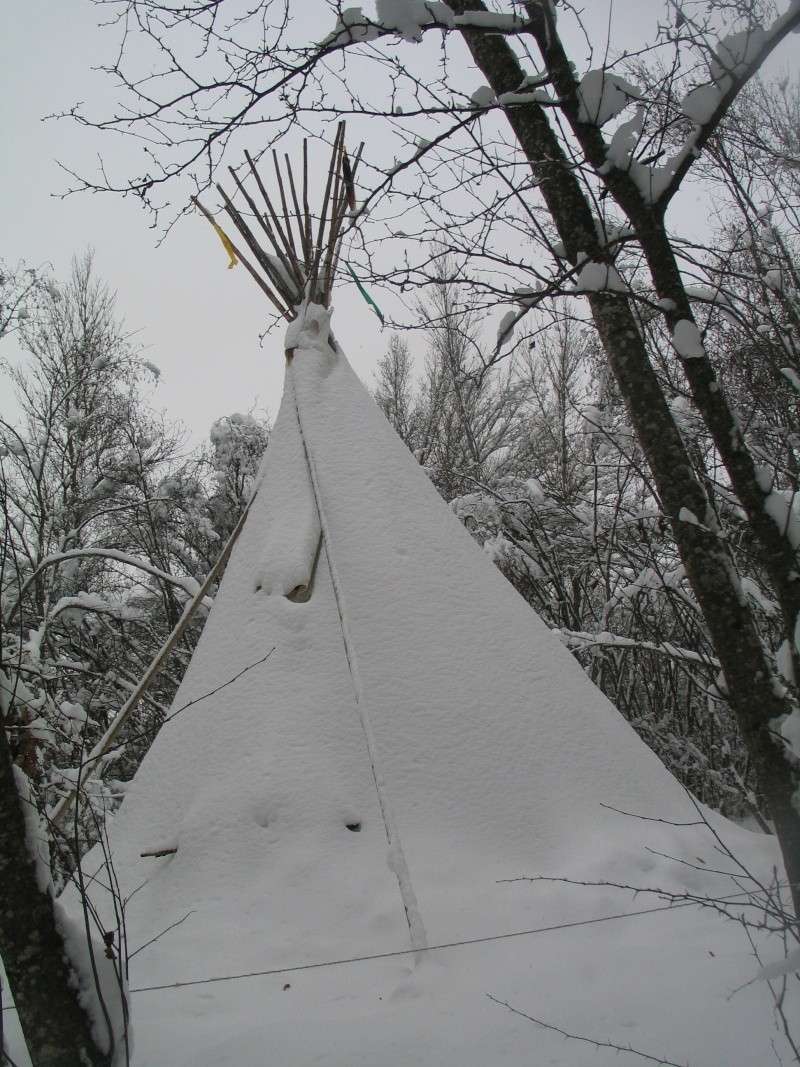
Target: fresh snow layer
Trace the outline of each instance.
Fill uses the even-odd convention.
[[[575,292],[586,293],[605,291],[627,292],[627,286],[613,265],[599,262],[590,261],[583,265],[575,282]]]
[[[686,319],[681,319],[675,325],[672,339],[675,350],[683,359],[704,358],[705,352],[700,331],[696,324]]]
[[[578,88],[578,96],[579,104],[578,121],[602,126],[617,115],[634,100],[638,100],[641,96],[640,91],[624,78],[603,69],[591,69],[583,76]]]
[[[661,898],[605,888],[502,881],[520,875],[566,876],[702,893],[740,891],[732,882],[705,869],[727,867],[708,828],[643,821],[611,809],[685,824],[698,816],[686,794],[463,529],[394,432],[320,324],[324,316],[308,313],[295,329],[286,388],[254,503],[173,709],[187,706],[160,733],[134,780],[111,832],[115,868],[125,895],[130,950],[156,939],[130,961],[137,1067],[279,1064],[390,1065],[618,1064],[617,1053],[568,1042],[487,999],[487,992],[553,1025],[699,1065],[767,1062],[773,1035],[768,988],[761,981],[728,1002],[727,994],[757,974],[750,947],[739,926],[690,907],[442,950],[147,992],[145,988],[410,950],[409,920],[431,947],[659,907]],[[761,874],[778,861],[773,842],[708,815],[732,848]],[[311,596],[299,603],[284,595],[301,572]],[[141,858],[139,853],[176,846],[172,856]],[[311,558],[319,522],[323,549]],[[322,511],[313,519],[315,486]]]
[[[468,11],[457,16],[443,0],[376,0],[376,12],[373,20],[366,17],[361,7],[350,7],[340,10],[334,30],[322,41],[322,47],[338,46],[374,40],[383,33],[395,33],[410,42],[421,42],[425,28],[437,26],[442,32],[462,27],[470,27],[496,31],[500,33],[513,33],[525,25],[525,19],[518,15],[481,11]]]
[[[496,95],[493,89],[487,85],[482,85],[472,93],[470,98],[471,102],[474,106],[482,108],[492,106],[496,101]]]

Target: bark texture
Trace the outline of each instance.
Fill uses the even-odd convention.
[[[75,978],[67,959],[63,940],[56,926],[52,898],[39,890],[34,862],[28,847],[22,799],[17,788],[12,760],[4,725],[0,717],[0,949],[31,1058],[34,1067],[110,1067],[110,1057],[100,1051],[92,1038],[89,1019],[78,1000]]]

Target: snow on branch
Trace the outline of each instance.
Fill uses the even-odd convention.
[[[717,670],[721,669],[720,663],[715,657],[684,648],[667,641],[658,643],[625,637],[607,632],[590,633],[557,628],[552,631],[569,648],[607,647],[623,651],[649,651],[677,660],[700,664]]]
[[[787,10],[767,28],[756,24],[729,34],[718,40],[711,48],[713,58],[709,66],[710,81],[689,91],[681,102],[681,112],[695,124],[683,146],[669,162],[669,173],[653,199],[668,198],[674,193],[703,146],[714,133],[741,89],[757,72],[772,52],[789,34],[800,32],[800,0],[791,0]]]
[[[681,319],[675,325],[672,338],[673,348],[682,359],[703,359],[706,355],[701,333],[697,325],[689,319]]]
[[[632,102],[641,98],[641,94],[638,89],[625,79],[602,69],[594,69],[587,72],[582,78],[577,91],[579,104],[578,121],[602,126],[616,116]]]
[[[142,621],[147,617],[142,611],[121,600],[110,600],[104,597],[91,594],[85,591],[80,591],[77,595],[61,597],[51,609],[48,614],[48,619],[52,620],[62,613],[67,612],[73,615],[82,615],[86,613],[106,614],[120,621]]]
[[[582,266],[575,283],[574,292],[579,293],[588,293],[604,291],[627,293],[628,288],[621,276],[613,265],[601,262],[589,261]]]
[[[182,589],[188,597],[194,597],[200,585],[194,578],[171,574],[160,569],[140,558],[114,549],[94,548],[83,548],[53,554],[44,558],[26,580],[21,589],[17,601],[12,605],[8,618],[12,618],[30,585],[43,570],[69,560],[85,558],[106,558],[145,572],[158,579]]]
[[[367,43],[385,35],[397,35],[410,42],[419,43],[426,29],[439,29],[445,32],[460,28],[508,34],[519,33],[527,24],[527,19],[513,14],[477,11],[456,15],[448,5],[440,0],[376,0],[376,14],[374,19],[365,16],[361,7],[350,7],[341,11],[333,31],[321,42],[320,47],[328,48],[358,43]]]
[[[705,144],[711,138],[741,89],[757,72],[772,52],[788,34],[800,32],[800,0],[792,0],[787,10],[767,27],[756,24],[730,33],[715,42],[696,41],[711,56],[708,81],[691,89],[681,101],[680,109],[693,125],[678,150],[662,162],[644,161],[633,158],[643,130],[644,110],[619,127],[608,144],[599,129],[631,104],[641,100],[641,93],[634,85],[604,68],[590,70],[577,82],[560,40],[552,32],[552,27],[530,23],[562,99],[573,98],[577,106],[567,114],[576,136],[599,174],[604,177],[614,171],[626,171],[648,205],[665,204],[676,191]]]

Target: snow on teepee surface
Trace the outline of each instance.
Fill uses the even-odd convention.
[[[112,829],[113,858],[123,895],[136,890],[125,916],[131,959],[132,1013],[136,1067],[284,1064],[476,1067],[491,1064],[617,1065],[618,1051],[567,1040],[503,1005],[573,1033],[708,1067],[767,1062],[772,1036],[769,993],[760,982],[727,999],[758,970],[739,927],[694,906],[664,910],[664,899],[606,887],[513,881],[518,876],[549,875],[722,896],[735,891],[711,830],[699,821],[692,801],[462,528],[367,393],[330,334],[328,308],[310,302],[293,311],[283,400],[247,519],[174,706],[182,710],[160,733],[138,772]],[[741,860],[766,878],[778,856],[772,842],[708,813],[709,822]]]

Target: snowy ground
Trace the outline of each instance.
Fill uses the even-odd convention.
[[[772,1022],[770,995],[763,982],[728,999],[733,989],[751,978],[755,970],[747,942],[736,931],[687,909],[486,944],[442,950],[416,966],[402,960],[365,963],[135,996],[135,1010],[147,1017],[147,1030],[137,1037],[141,1067],[171,1062],[177,1065],[312,1064],[395,1067],[441,1064],[480,1067],[496,1063],[603,1067],[641,1059],[563,1038],[489,1000],[487,994],[572,1033],[625,1045],[682,1064],[710,1067],[774,1063],[771,1041],[781,1042]]]
[[[241,1067],[266,1063],[347,1067],[407,1067],[411,1064],[480,1067],[495,1063],[603,1067],[645,1060],[563,1038],[487,999],[488,993],[517,1009],[575,1034],[629,1046],[656,1057],[698,1067],[745,1067],[778,1062],[773,1047],[787,1064],[792,1058],[779,1034],[767,985],[762,981],[734,994],[758,969],[743,933],[733,925],[691,907],[431,953],[419,962],[401,957],[133,995],[136,1067]],[[231,962],[223,954],[212,960],[184,956],[181,978],[226,973]],[[649,906],[640,898],[600,894],[609,911],[633,911]],[[10,1053],[19,1067],[25,1065],[12,1012],[4,1013]],[[577,917],[603,908],[596,892],[571,900],[570,914]],[[133,985],[148,973],[144,952],[132,970]],[[521,890],[514,911],[521,914],[520,898],[529,892],[532,918],[540,892]],[[785,1006],[789,1018],[798,1018],[797,996]],[[263,945],[262,966],[266,970],[272,961]]]

